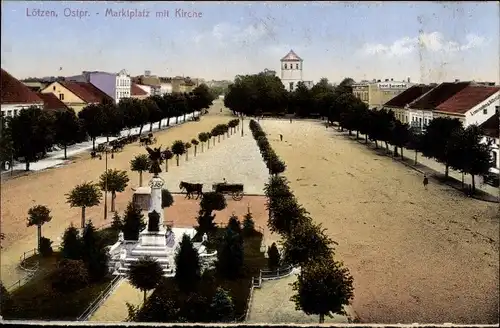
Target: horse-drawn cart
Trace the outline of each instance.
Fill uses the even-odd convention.
[[[232,196],[233,200],[238,201],[242,199],[243,197],[243,184],[235,184],[221,183],[217,183],[212,186],[212,190],[215,192],[221,193],[225,195],[227,194]]]

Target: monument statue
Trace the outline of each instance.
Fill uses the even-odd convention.
[[[120,231],[118,235],[118,241],[121,243],[125,242],[124,241],[124,235],[123,231]]]
[[[147,152],[148,150],[149,155],[149,159],[151,163],[151,167],[150,168],[149,173],[153,173],[155,177],[159,175],[158,174],[162,172],[160,165],[162,162],[162,156],[161,147],[155,148],[153,149],[149,147],[146,147]]]
[[[154,210],[148,214],[148,231],[153,232],[158,232],[159,230],[159,226],[160,214]]]
[[[202,237],[202,243],[204,243],[208,241],[208,237],[206,233],[204,233]]]

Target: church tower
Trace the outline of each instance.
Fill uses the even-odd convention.
[[[298,82],[303,81],[303,61],[292,49],[288,54],[281,59],[281,80],[284,85],[285,89],[289,91],[293,91],[297,86]]]

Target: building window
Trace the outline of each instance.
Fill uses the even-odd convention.
[[[53,91],[57,90],[56,89],[56,86],[53,86]]]
[[[59,100],[63,101],[64,99],[64,94],[59,94]]]
[[[299,69],[299,64],[296,64],[296,69]]]
[[[287,69],[287,64],[285,62],[284,67],[284,69]]]
[[[491,153],[492,155],[492,159],[495,167],[498,167],[497,162],[497,156],[498,156],[496,152],[492,151]]]
[[[15,111],[14,109],[14,116],[17,116],[18,112],[17,108]]]
[[[289,84],[290,91],[293,91],[294,84],[295,83],[291,82]]]
[[[500,107],[500,106],[495,106],[495,113],[499,113]]]
[[[8,110],[7,113],[7,115],[8,117],[12,116],[12,110]]]
[[[483,110],[483,114],[486,115],[487,113],[487,108],[484,108]]]

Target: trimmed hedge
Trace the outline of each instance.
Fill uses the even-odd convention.
[[[286,164],[282,161],[271,147],[265,133],[262,129],[259,123],[252,119],[249,124],[249,127],[251,131],[253,136],[256,141],[266,165],[271,175],[277,175],[284,172],[286,169]]]

